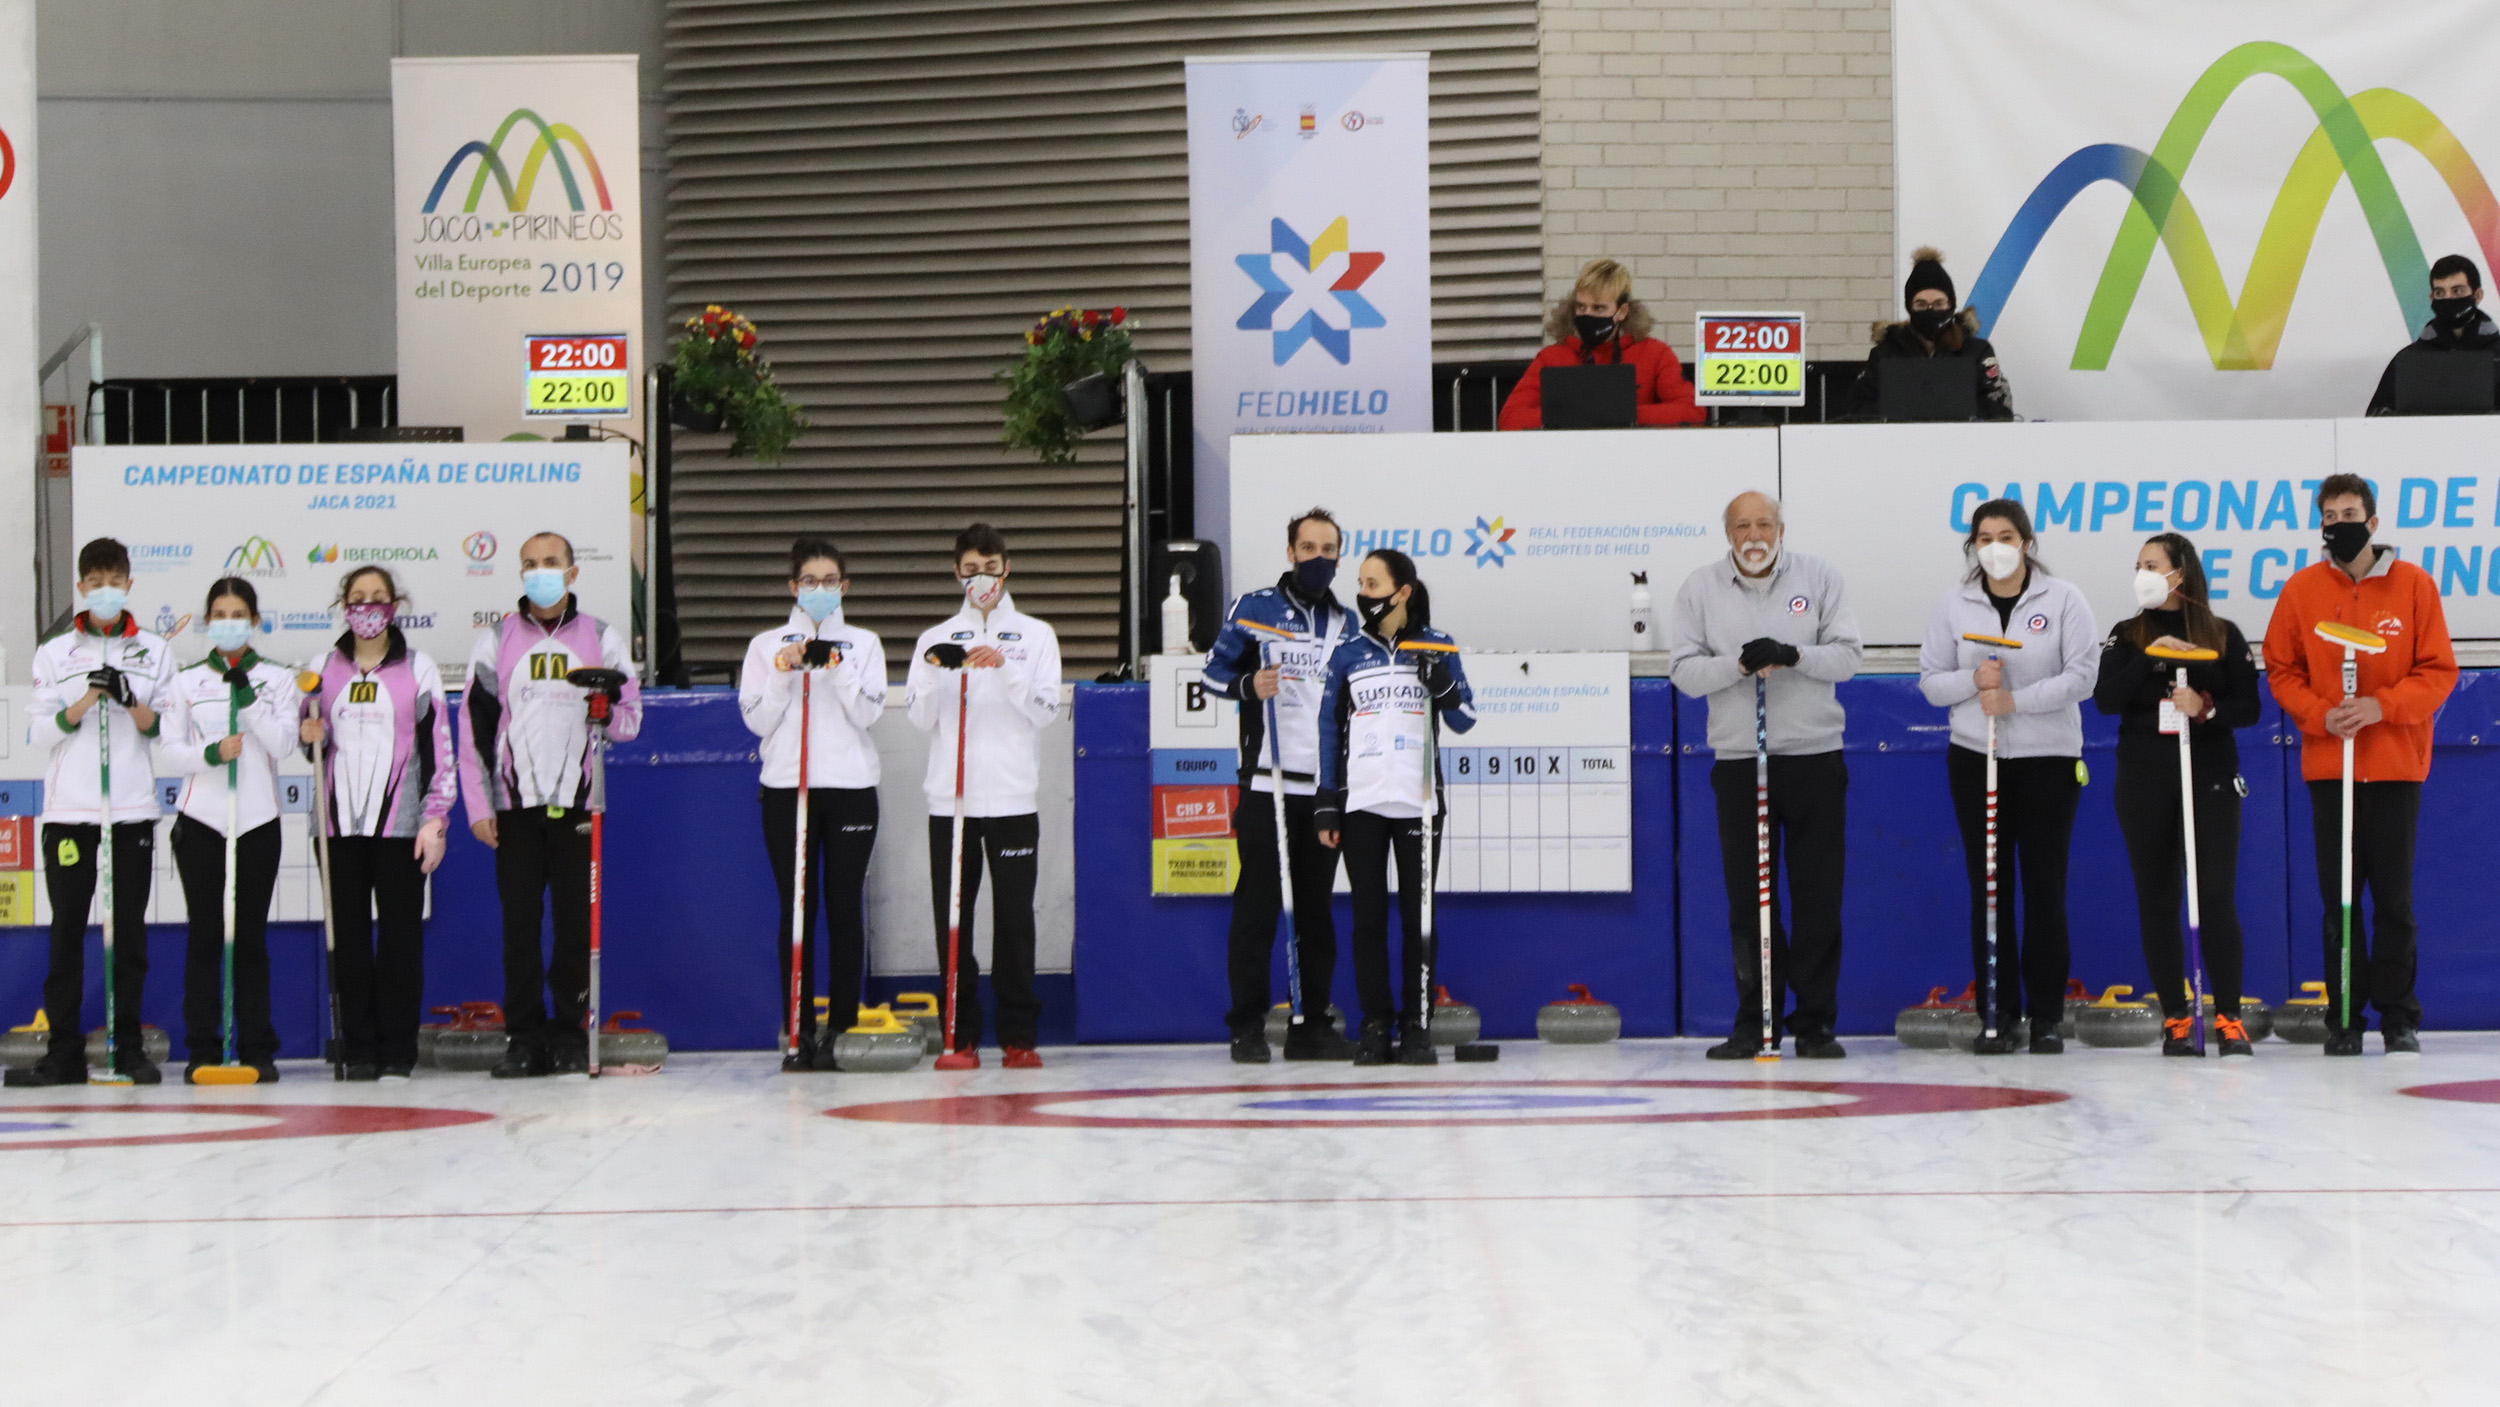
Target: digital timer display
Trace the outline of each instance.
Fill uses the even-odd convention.
[[[631,412],[631,380],[627,334],[534,334],[526,336],[525,414],[578,418],[628,416]]]
[[[1702,405],[1802,405],[1804,401],[1804,343],[1802,315],[1790,313],[1702,313],[1696,315],[1695,401]]]

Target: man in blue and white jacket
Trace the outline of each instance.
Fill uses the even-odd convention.
[[[1234,602],[1203,667],[1208,689],[1238,702],[1241,794],[1232,819],[1239,860],[1226,955],[1231,1002],[1226,1018],[1235,1063],[1267,1063],[1272,1055],[1263,1029],[1271,998],[1271,957],[1282,899],[1276,827],[1274,770],[1282,756],[1287,837],[1294,880],[1294,924],[1304,1002],[1312,1018],[1289,1027],[1284,1054],[1287,1060],[1350,1060],[1354,1048],[1325,1020],[1337,952],[1331,900],[1338,859],[1335,849],[1319,844],[1312,822],[1320,751],[1320,715],[1329,658],[1355,634],[1354,619],[1330,590],[1342,545],[1342,529],[1324,508],[1314,508],[1288,525],[1289,568],[1274,585],[1246,593]],[[1267,730],[1271,699],[1277,722],[1277,736]]]

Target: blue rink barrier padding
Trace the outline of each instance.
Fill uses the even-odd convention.
[[[759,837],[751,745],[726,688],[652,691],[642,736],[611,767],[605,1003],[610,1011],[641,1007],[679,1050],[762,1049],[779,1024],[774,902]],[[1658,679],[1634,680],[1632,694],[1635,889],[1627,895],[1446,895],[1439,906],[1443,974],[1454,993],[1483,1009],[1489,1039],[1526,1039],[1537,1006],[1581,981],[1624,1008],[1627,1035],[1724,1034],[1734,1010],[1731,957],[1700,705]],[[1076,958],[1074,975],[1042,977],[1045,1043],[1220,1038],[1225,1005],[1226,899],[1150,896],[1147,690],[1141,685],[1080,686],[1075,726]],[[1840,1027],[1851,1034],[1889,1031],[1894,1013],[1933,986],[1968,982],[1967,895],[1945,785],[1940,711],[1929,708],[1906,677],[1869,677],[1842,686],[1852,776]],[[2488,857],[2500,835],[2500,671],[2468,673],[2440,718],[2431,782],[2425,788],[2415,891],[2421,927],[2421,995],[2432,1028],[2500,1029],[2500,876]],[[2262,722],[2240,734],[2245,806],[2238,904],[2248,937],[2248,992],[2274,1002],[2325,973],[2321,910],[2297,753],[2269,699]],[[2114,776],[2113,725],[2086,711],[2090,778],[2069,866],[2075,974],[2095,986],[2146,986],[2131,883],[2109,796]],[[490,853],[458,824],[428,924],[427,1004],[501,995],[499,922]],[[325,1024],[318,927],[272,926],[273,1009],[289,1057],[317,1056]],[[0,929],[0,1024],[25,1022],[38,1005],[47,939],[41,929]],[[181,1053],[182,926],[151,928],[144,1019],[168,1029]],[[1345,899],[1335,902],[1342,955],[1330,999],[1355,1010]],[[85,1026],[102,1019],[98,937],[89,933]],[[928,977],[870,978],[872,1001]],[[1281,948],[1272,960],[1276,999],[1285,989]]]

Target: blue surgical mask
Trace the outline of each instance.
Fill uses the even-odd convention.
[[[838,588],[828,587],[802,589],[796,596],[796,604],[811,620],[821,623],[840,610],[843,594]]]
[[[536,606],[542,609],[553,607],[564,599],[568,592],[564,569],[546,568],[527,570],[522,573],[522,583],[525,596]]]
[[[121,587],[104,585],[87,592],[84,597],[84,608],[92,621],[99,625],[109,624],[120,616],[127,604],[127,591]]]
[[[252,624],[248,619],[232,618],[220,618],[207,621],[204,628],[213,649],[232,655],[242,650],[249,642]]]

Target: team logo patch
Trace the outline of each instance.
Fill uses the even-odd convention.
[[[2043,614],[2034,613],[2027,621],[2028,629],[2034,633],[2043,633],[2047,628],[2049,619]]]
[[[1017,632],[1001,632],[995,637],[1000,641],[1020,641],[1021,635]]]
[[[1788,611],[1793,615],[1803,615],[1811,608],[1809,598],[1803,595],[1798,595],[1791,598],[1788,604]]]
[[[970,631],[959,631],[953,633],[948,637],[952,640],[966,640],[974,638],[974,632]]]

